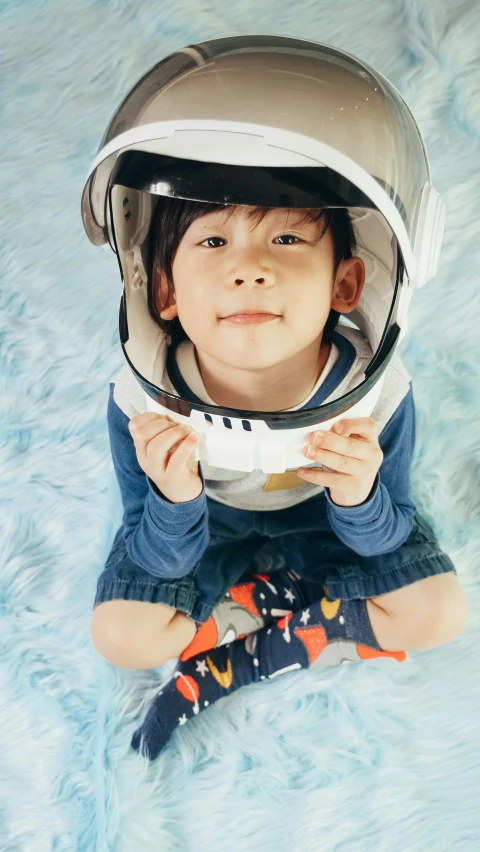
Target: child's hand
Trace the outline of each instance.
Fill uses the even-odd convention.
[[[359,505],[368,498],[383,459],[383,453],[378,443],[376,421],[372,418],[359,418],[339,421],[335,424],[332,431],[317,431],[309,434],[310,444],[304,448],[304,454],[310,459],[317,461],[324,467],[324,471],[313,468],[299,468],[298,475],[302,478],[317,485],[328,487],[332,501],[338,505],[347,507]]]
[[[136,416],[129,421],[129,429],[133,439],[139,465],[167,499],[174,503],[188,502],[199,496],[203,487],[198,471],[198,464],[192,456],[199,438],[188,426],[178,425],[168,417],[151,412],[147,412]]]

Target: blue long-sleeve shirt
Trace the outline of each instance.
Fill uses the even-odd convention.
[[[154,576],[164,578],[178,578],[190,573],[202,555],[209,541],[208,518],[208,500],[204,491],[194,500],[185,503],[173,504],[164,497],[138,464],[134,444],[128,429],[129,418],[115,402],[111,383],[107,415],[112,457],[124,507],[123,528],[128,553],[133,561]],[[389,552],[399,547],[406,539],[411,531],[415,506],[410,496],[410,469],[415,439],[415,410],[411,384],[409,390],[381,431],[378,439],[384,457],[371,493],[363,504],[353,507],[339,507],[331,500],[328,489],[324,490],[325,500],[318,501],[319,511],[324,511],[333,530],[340,540],[357,553],[365,556]]]

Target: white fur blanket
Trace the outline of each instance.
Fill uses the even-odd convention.
[[[2,0],[0,22],[1,233],[0,252],[0,470],[1,567],[0,581],[0,848],[6,852],[97,852],[238,850],[352,852],[476,852],[480,847],[480,739],[479,514],[480,10],[477,0],[307,0],[301,4],[282,0],[180,0],[172,5],[153,0]],[[413,495],[453,560],[470,601],[470,621],[459,639],[437,650],[412,655],[403,666],[391,660],[289,675],[260,687],[249,687],[220,702],[178,733],[154,765],[130,750],[130,739],[160,673],[114,670],[91,646],[89,628],[96,581],[121,516],[120,501],[109,452],[105,415],[109,380],[123,363],[116,329],[121,282],[114,256],[93,248],[82,231],[79,204],[83,182],[109,117],[134,81],[174,48],[207,38],[247,32],[286,34],[328,42],[361,56],[393,80],[415,112],[427,142],[435,187],[444,195],[448,210],[440,274],[412,302],[410,332],[400,351],[414,381],[418,423]]]

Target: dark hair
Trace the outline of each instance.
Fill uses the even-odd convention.
[[[149,312],[154,321],[174,339],[180,339],[186,336],[177,316],[173,321],[163,320],[160,316],[157,304],[157,277],[160,270],[165,274],[169,288],[173,288],[172,265],[179,243],[189,227],[197,218],[211,212],[221,209],[231,214],[235,210],[234,206],[165,197],[161,196],[157,203],[150,232],[149,254],[151,259],[151,272],[148,290],[148,306]],[[330,227],[334,250],[333,278],[342,260],[352,258],[356,249],[354,232],[350,216],[346,208],[316,208],[306,210],[302,222],[306,220],[318,222],[323,218],[323,227],[318,237],[319,242]],[[328,339],[336,327],[340,314],[331,308],[323,334],[324,339]],[[258,224],[264,217],[270,208],[260,207],[251,207],[247,215]]]

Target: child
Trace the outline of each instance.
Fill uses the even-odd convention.
[[[452,562],[441,550],[430,527],[417,513],[410,494],[410,469],[415,437],[414,404],[410,379],[396,354],[386,370],[382,394],[370,418],[342,419],[331,432],[312,432],[304,456],[318,465],[279,475],[234,472],[195,463],[196,434],[166,417],[145,410],[144,394],[127,364],[111,387],[108,415],[112,454],[124,506],[123,522],[97,587],[91,637],[96,649],[116,667],[149,668],[180,656],[175,673],[154,700],[131,744],[154,759],[177,726],[238,687],[313,664],[322,666],[383,656],[404,660],[406,651],[436,647],[456,637],[466,621],[467,604]],[[363,260],[355,254],[354,232],[347,210],[309,210],[224,206],[163,197],[158,203],[152,229],[153,276],[149,294],[149,312],[171,337],[163,387],[188,399],[242,409],[276,411],[316,406],[354,385],[373,356],[362,332],[342,324],[335,329],[339,314],[350,314],[360,298],[365,276]],[[280,563],[275,572],[262,569],[261,550],[266,541],[275,546]]]

